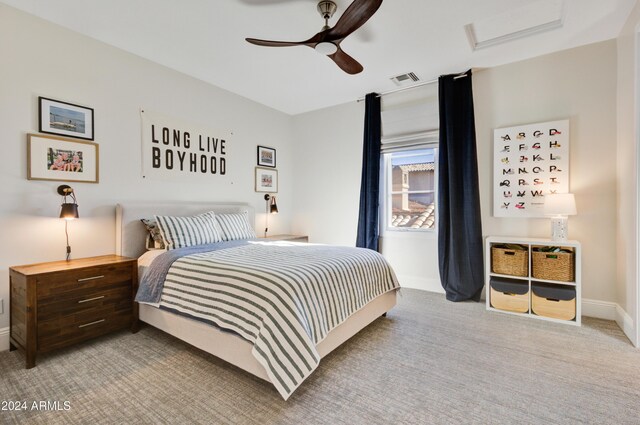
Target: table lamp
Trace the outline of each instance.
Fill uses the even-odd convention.
[[[568,236],[568,216],[577,214],[574,194],[568,193],[563,194],[549,194],[545,196],[544,207],[544,214],[550,216],[551,216],[551,237],[553,241],[566,241]]]

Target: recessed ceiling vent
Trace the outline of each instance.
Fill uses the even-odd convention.
[[[390,78],[392,82],[398,86],[406,86],[411,85],[416,82],[420,81],[419,77],[414,73],[412,72],[411,72],[399,75]]]

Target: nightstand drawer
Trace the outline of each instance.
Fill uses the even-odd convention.
[[[85,312],[78,313],[58,319],[44,321],[38,323],[38,351],[47,351],[75,343],[116,330],[126,328],[131,324],[132,316],[132,312],[131,301],[90,310]]]
[[[38,306],[37,316],[39,321],[49,320],[104,307],[125,302],[131,303],[132,291],[131,286],[129,281],[114,284],[106,288],[95,288],[81,289],[74,291],[64,292],[55,296],[44,298]]]
[[[61,293],[73,291],[84,291],[92,289],[98,290],[112,285],[121,282],[131,281],[132,275],[130,264],[115,264],[113,265],[94,267],[54,273],[38,278],[37,293],[40,302],[46,302],[50,297],[55,296]]]

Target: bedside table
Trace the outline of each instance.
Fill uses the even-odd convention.
[[[113,255],[10,267],[10,350],[20,349],[26,351],[26,369],[35,367],[37,354],[78,343],[114,331],[129,328],[135,333],[138,329],[137,304],[133,302],[137,286],[137,259]]]
[[[299,242],[303,242],[308,243],[308,236],[300,235],[292,235],[285,234],[281,235],[276,235],[265,237],[260,237],[260,239],[263,239],[271,241],[282,241]]]

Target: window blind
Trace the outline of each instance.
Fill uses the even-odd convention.
[[[424,148],[434,148],[438,147],[439,133],[438,129],[426,132],[413,134],[394,138],[382,139],[381,146],[381,153],[386,153],[410,150]]]
[[[439,134],[438,84],[431,84],[410,90],[388,95],[383,98],[381,108],[382,127],[381,152],[384,153],[428,147],[437,147]]]

